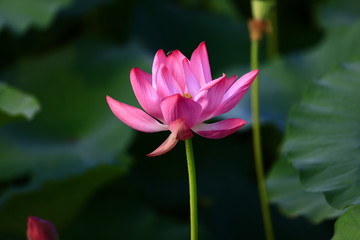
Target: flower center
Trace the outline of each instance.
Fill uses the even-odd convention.
[[[191,99],[192,97],[193,96],[189,93],[185,93],[184,92],[183,97]]]

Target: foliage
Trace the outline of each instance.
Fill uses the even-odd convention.
[[[0,30],[6,26],[9,26],[14,32],[21,33],[28,30],[26,29],[33,25],[44,28],[50,24],[55,15],[60,9],[69,4],[71,0],[38,0],[22,1],[2,0],[0,3],[0,13],[1,17],[0,22]]]
[[[330,207],[321,193],[307,192],[301,184],[298,177],[298,173],[292,165],[284,159],[280,159],[274,165],[268,177],[268,181],[267,183],[271,200],[279,205],[280,208],[283,213],[291,217],[296,217],[300,215],[304,216],[314,223],[318,223],[328,218],[333,218],[339,215],[342,212]]]
[[[352,74],[339,71],[330,70],[330,71],[323,80],[317,80],[316,83],[308,85],[300,103],[294,106],[289,116],[288,123],[287,132],[283,149],[283,160],[278,161],[269,177],[269,182],[270,194],[273,201],[278,203],[282,209],[290,215],[298,214],[302,215],[315,214],[309,210],[309,206],[315,201],[304,198],[295,198],[293,194],[280,186],[289,176],[294,180],[293,184],[286,182],[287,188],[298,189],[297,194],[301,194],[301,187],[300,182],[296,180],[298,177],[298,173],[292,169],[290,164],[279,163],[288,160],[292,161],[296,158],[309,163],[318,165],[311,168],[303,165],[295,164],[295,167],[300,170],[300,176],[308,191],[320,192],[307,186],[303,177],[305,171],[321,171],[326,170],[319,166],[319,158],[328,159],[327,153],[334,157],[334,151],[342,151],[338,141],[341,141],[336,134],[339,133],[344,134],[353,132],[353,129],[346,131],[346,124],[350,119],[346,116],[341,120],[330,131],[330,127],[331,120],[339,116],[339,112],[333,112],[344,108],[353,106],[354,109],[347,109],[347,112],[352,112],[356,114],[355,106],[350,103],[358,100],[347,100],[343,98],[344,93],[339,86],[344,84],[345,79],[349,79]],[[297,74],[296,80],[300,74],[306,74],[303,79],[315,80],[320,73],[320,69],[332,69],[336,67],[335,62],[340,63],[344,61],[350,61],[360,55],[360,50],[355,42],[354,37],[360,34],[359,21],[354,23],[351,27],[347,26],[330,31],[328,39],[322,43],[319,47],[299,58],[297,62],[300,67],[305,68],[302,73]],[[333,216],[333,211],[326,211],[317,216],[310,216],[311,220],[316,222],[321,219]],[[322,196],[318,194],[306,193],[303,188],[302,196],[319,196],[317,203],[323,202],[322,207],[327,208]],[[352,51],[345,52],[337,48],[338,45],[343,46],[347,45],[351,46]],[[304,209],[300,210],[297,201],[303,201],[308,203],[300,206]],[[335,175],[330,174],[325,182],[328,183]],[[344,135],[345,143],[346,146],[350,138]],[[332,151],[323,151],[326,144]],[[336,161],[340,164],[345,162],[336,157]],[[320,178],[313,181],[320,185]],[[328,200],[331,192],[324,195]],[[333,142],[333,147],[329,146],[331,138]],[[346,85],[351,89],[357,86]],[[338,205],[332,205],[336,208],[342,208]],[[348,154],[343,151],[343,157]],[[280,190],[281,194],[273,192]],[[309,68],[316,65],[316,69]],[[356,93],[350,96],[356,97]],[[339,196],[336,192],[333,196]],[[329,58],[329,61],[322,61]],[[353,84],[357,84],[356,79]],[[342,35],[337,34],[341,31]],[[327,117],[326,110],[329,114]],[[287,174],[292,171],[291,175]],[[328,57],[330,53],[332,57]],[[308,148],[304,148],[307,144]],[[275,180],[279,184],[274,183]]]
[[[300,177],[302,182],[307,190],[317,192],[323,192],[328,202],[334,207],[340,209],[352,204],[357,204],[359,201],[356,188],[358,187],[358,176],[357,172],[359,157],[357,146],[359,132],[358,127],[358,123],[360,116],[357,110],[357,104],[360,100],[359,96],[355,92],[360,87],[360,83],[358,80],[360,76],[359,63],[349,63],[343,65],[342,69],[338,70],[309,86],[309,90],[305,92],[304,96],[300,104],[295,106],[290,113],[288,130],[283,150],[289,159],[300,172]]]
[[[359,227],[360,229],[359,214],[359,206],[357,206],[349,209],[338,219],[335,225],[335,233],[332,239],[333,240],[337,240],[356,239],[360,237],[360,232]]]
[[[30,121],[34,116],[40,109],[40,105],[36,98],[30,95],[23,93],[23,92],[11,87],[4,83],[0,83],[0,124],[6,123],[11,118],[22,117]]]

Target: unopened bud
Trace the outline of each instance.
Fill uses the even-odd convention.
[[[27,233],[27,239],[30,240],[57,240],[59,239],[57,231],[55,227],[52,223],[49,222],[33,216],[29,216],[28,218]]]

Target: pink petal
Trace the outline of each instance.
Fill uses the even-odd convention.
[[[59,239],[57,231],[54,225],[50,222],[33,216],[29,216],[28,218],[27,229],[27,239],[30,240],[57,240]]]
[[[245,74],[232,85],[226,93],[224,97],[226,98],[230,97],[235,94],[238,94],[240,91],[241,93],[245,90],[246,91],[250,86],[253,81],[256,77],[259,71],[260,70],[254,70]]]
[[[153,62],[152,69],[152,84],[155,89],[156,89],[156,83],[155,78],[157,75],[157,73],[162,63],[163,64],[165,62],[166,58],[166,56],[163,50],[159,49],[155,55]]]
[[[182,64],[183,69],[184,73],[184,77],[186,84],[186,86],[185,93],[189,93],[193,96],[196,96],[200,88],[200,85],[197,79],[190,66],[190,64],[188,59],[183,59]]]
[[[197,102],[202,105],[202,111],[199,120],[201,122],[205,120],[209,119],[214,116],[215,111],[221,102],[223,98],[225,91],[226,91],[227,81],[226,75],[224,74],[223,76],[219,78],[208,83],[201,88],[198,94],[194,99]]]
[[[152,117],[147,114],[143,111],[135,107],[119,102],[108,96],[106,98],[109,106],[115,116],[127,125],[136,130],[144,132],[156,132],[163,131],[167,130],[167,126],[160,123]]]
[[[180,140],[185,140],[190,138],[194,136],[191,130],[183,119],[177,119],[169,124],[169,130],[175,134],[176,134],[176,138]]]
[[[169,124],[179,119],[183,119],[186,124],[191,129],[198,121],[199,116],[201,112],[201,105],[189,98],[184,97],[179,94],[175,94],[164,99],[161,104],[161,108],[164,116],[165,122]]]
[[[219,83],[220,82],[224,80],[225,78],[226,80],[226,76],[224,73],[222,76],[216,79],[209,82],[201,87],[199,91],[208,90]]]
[[[169,54],[168,58],[170,57],[174,57],[177,61],[180,65],[181,63],[182,62],[184,58],[187,58],[178,50],[174,50]]]
[[[156,79],[157,91],[160,96],[160,97],[164,98],[171,95],[177,94],[182,92],[178,83],[170,73],[170,72],[166,65],[162,64],[160,67],[159,71],[158,71]]]
[[[190,64],[201,86],[204,85],[212,80],[210,67],[208,57],[208,55],[205,42],[200,43],[200,44],[197,49],[195,49],[192,55],[190,60]]]
[[[145,156],[152,157],[162,155],[166,153],[172,149],[174,148],[178,141],[178,139],[176,139],[175,133],[171,133],[169,136],[157,149],[150,153]]]
[[[182,61],[187,58],[178,50],[173,50],[167,58],[165,62],[165,64],[174,80],[178,83],[178,85],[180,88],[182,93],[183,93],[185,89],[184,70],[183,72]]]
[[[233,76],[229,78],[227,78],[226,89],[227,90],[233,85],[237,77],[236,75],[234,76]]]
[[[246,122],[245,120],[234,118],[230,119],[228,119],[220,121],[215,123],[207,124],[201,123],[192,128],[193,131],[197,133],[197,134],[206,138],[214,139],[218,139],[223,138],[235,132],[241,128]]]
[[[247,91],[256,77],[258,73],[258,70],[254,70],[244,75],[239,79],[227,90],[221,103],[216,110],[214,116],[222,114],[227,112],[231,110],[241,99]]]
[[[158,94],[151,84],[151,75],[137,68],[133,68],[130,73],[131,84],[136,97],[138,101],[144,110],[152,116],[162,121],[163,119],[162,113],[160,107],[160,98]]]

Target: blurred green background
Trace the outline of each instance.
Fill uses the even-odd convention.
[[[133,105],[138,105],[132,91],[129,79],[130,68],[138,67],[150,73],[153,56],[158,49],[170,50],[179,49],[187,56],[203,41],[207,43],[213,79],[224,73],[241,75],[249,71],[249,44],[247,21],[250,17],[250,1],[213,0],[0,0],[0,233],[0,240],[25,239],[26,219],[30,214],[52,221],[58,228],[61,239],[94,239],[184,240],[189,238],[189,214],[187,173],[183,142],[178,144],[174,150],[160,157],[148,158],[144,155],[155,149],[166,138],[168,133],[146,134],[134,131],[115,118],[106,104],[105,96],[109,95],[118,100]],[[341,63],[360,61],[360,5],[357,1],[305,0],[279,1],[277,5],[280,58],[269,60],[266,56],[266,43],[262,44],[260,83],[261,87],[262,129],[266,172],[270,174],[268,184],[271,189],[272,211],[277,239],[330,239],[333,234],[334,217],[340,213],[325,203],[322,193],[306,195],[295,170],[280,161],[286,157],[286,148],[280,151],[282,144],[289,137],[287,123],[292,116],[288,111],[301,101],[314,82],[332,71],[343,71]],[[263,230],[253,163],[251,130],[248,125],[238,133],[221,140],[209,140],[197,136],[193,139],[198,180],[200,240],[263,239]],[[234,116],[250,120],[248,94],[239,106],[225,116]],[[358,109],[350,104],[349,112]]]

